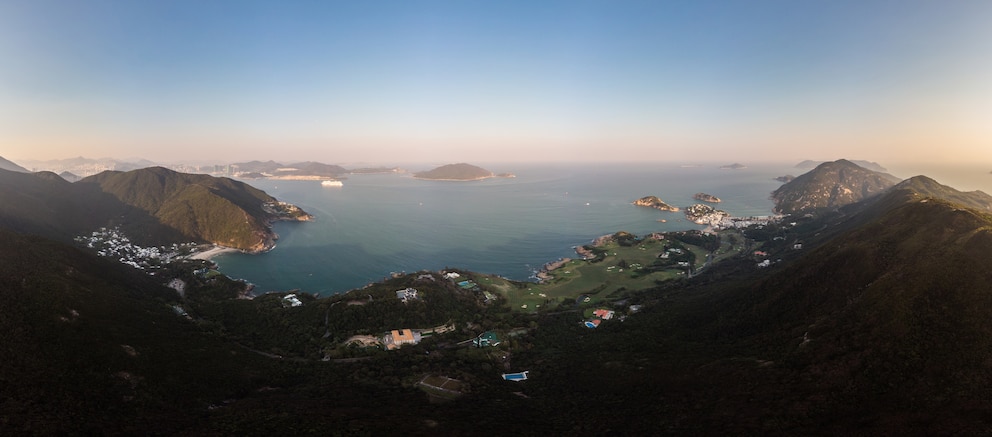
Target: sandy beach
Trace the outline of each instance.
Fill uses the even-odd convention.
[[[205,251],[195,253],[189,258],[193,259],[204,260],[209,260],[214,257],[223,253],[240,252],[238,249],[235,249],[216,245]]]

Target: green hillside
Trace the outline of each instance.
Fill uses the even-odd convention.
[[[0,169],[0,225],[7,229],[43,236],[62,241],[70,241],[74,236],[90,232],[100,227],[114,225],[123,219],[133,224],[137,238],[150,233],[163,238],[174,238],[182,242],[178,233],[160,225],[146,213],[129,207],[110,195],[101,191],[97,187],[72,184],[51,172],[25,173],[13,172]]]
[[[78,185],[96,185],[104,192],[111,194],[123,203],[137,208],[156,218],[160,223],[190,238],[250,251],[262,251],[272,246],[275,236],[268,224],[280,217],[264,208],[264,204],[276,204],[277,200],[262,191],[243,183],[226,178],[216,178],[211,176],[179,173],[159,167],[126,172],[106,172],[83,179]],[[305,219],[310,218],[303,212],[296,218]]]
[[[310,216],[292,205],[282,204],[267,194],[246,184],[226,178],[178,173],[164,168],[149,168],[127,172],[104,172],[72,184],[51,172],[23,173],[0,170],[0,225],[15,231],[46,236],[61,241],[70,241],[75,236],[89,233],[101,227],[120,227],[135,241],[145,245],[159,245],[190,241],[208,242],[249,251],[260,251],[271,247],[276,236],[269,226],[274,220],[309,220]]]

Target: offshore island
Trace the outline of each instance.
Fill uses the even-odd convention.
[[[498,177],[505,178],[512,178],[516,176],[511,173],[503,173],[497,174],[483,168],[473,165],[465,163],[459,163],[440,166],[428,171],[414,173],[413,177],[417,179],[421,179],[443,181],[475,181]]]
[[[719,203],[723,201],[719,198],[712,195],[700,192],[695,194],[693,198],[700,201],[711,203]]]
[[[668,204],[663,201],[657,196],[645,196],[631,203],[636,206],[641,206],[653,208],[663,211],[674,212],[679,211],[679,208]]]

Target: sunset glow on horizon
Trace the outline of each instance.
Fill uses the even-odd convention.
[[[289,2],[260,1],[80,2],[56,0],[0,3],[0,156],[10,159],[51,159],[75,156],[217,161],[262,160],[393,163],[414,162],[703,160],[707,161],[863,159],[891,163],[992,163],[992,3],[976,1],[696,2]]]

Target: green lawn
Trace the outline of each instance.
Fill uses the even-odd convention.
[[[561,301],[575,299],[583,295],[589,295],[589,304],[620,296],[619,289],[636,290],[652,287],[658,282],[676,278],[684,274],[684,269],[673,266],[667,269],[654,272],[644,272],[639,267],[650,267],[664,250],[666,242],[648,239],[633,247],[625,247],[612,242],[602,247],[608,253],[603,260],[595,263],[582,260],[573,260],[552,272],[552,279],[542,283],[527,283],[522,289],[511,282],[498,277],[486,275],[472,275],[473,279],[483,288],[498,293],[506,298],[510,307],[517,311],[534,312]],[[695,254],[695,268],[699,268],[705,263],[707,251],[700,247],[684,245]],[[715,256],[715,260],[723,259],[737,254],[737,249],[725,241]],[[626,268],[621,267],[621,261],[626,263]]]

